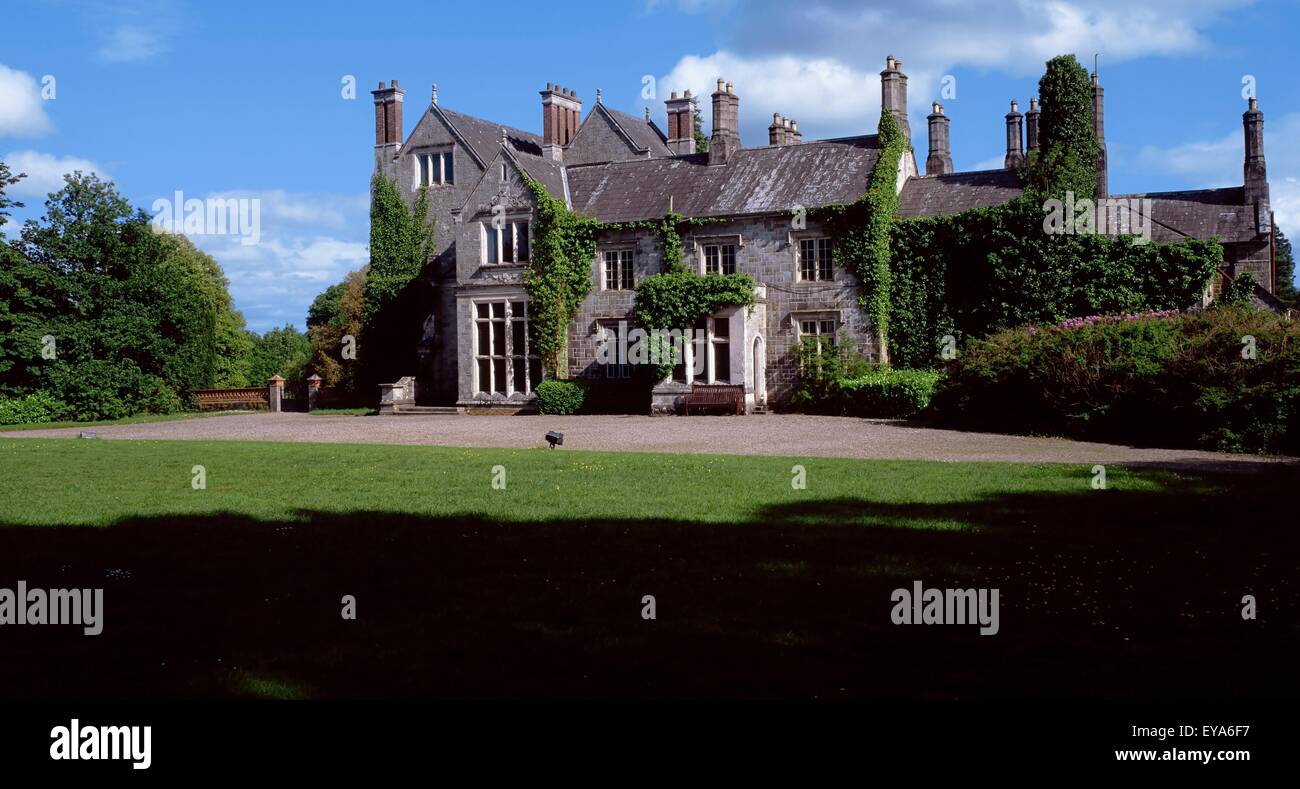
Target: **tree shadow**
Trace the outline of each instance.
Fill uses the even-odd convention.
[[[105,632],[90,638],[75,627],[0,627],[1,697],[771,696],[791,697],[1296,697],[1300,688],[1294,669],[1300,638],[1297,536],[1286,487],[1266,474],[1244,479],[1172,474],[1160,491],[1086,491],[1075,494],[1008,494],[950,503],[888,503],[857,498],[806,501],[765,508],[751,523],[720,524],[630,519],[501,522],[477,517],[432,517],[390,512],[299,512],[291,522],[222,515],[127,519],[103,528],[0,525],[0,586],[103,587]],[[891,592],[920,580],[928,587],[987,587],[1000,589],[1000,633],[982,637],[975,626],[902,626],[891,623]],[[1240,599],[1248,593],[1257,598],[1258,619],[1243,620]],[[343,595],[356,596],[357,620],[341,619]],[[656,620],[642,619],[643,595],[656,598]]]

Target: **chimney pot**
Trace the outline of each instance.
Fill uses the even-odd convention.
[[[692,93],[691,90],[687,89],[686,91],[685,89],[684,97],[688,99],[692,97]]]
[[[718,78],[717,83],[716,92],[724,92],[724,88],[725,86],[723,78]]]
[[[677,91],[672,91],[670,97],[670,98],[674,100],[678,98],[678,96]]]

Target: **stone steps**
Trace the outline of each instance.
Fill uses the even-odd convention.
[[[412,416],[456,416],[462,413],[460,408],[453,406],[426,406],[402,405],[395,408],[392,413],[393,415]]]

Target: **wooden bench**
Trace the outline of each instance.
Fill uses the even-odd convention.
[[[714,385],[696,385],[684,396],[683,405],[685,414],[689,415],[692,407],[698,408],[723,407],[729,409],[734,408],[735,415],[743,415],[745,404],[744,385]]]

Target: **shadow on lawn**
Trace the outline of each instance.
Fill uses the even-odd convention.
[[[767,509],[758,522],[726,526],[644,521],[498,523],[472,517],[436,518],[381,512],[303,512],[296,523],[221,516],[132,519],[105,528],[0,526],[0,586],[105,587],[105,633],[88,638],[72,627],[3,627],[0,696],[648,696],[987,697],[991,696],[1296,697],[1300,615],[1293,485],[1260,475],[1232,478],[1230,491],[1212,492],[1214,477],[1173,478],[1162,492],[1087,491],[1074,495],[1009,495],[958,504],[884,504],[862,500],[819,500]],[[930,586],[997,587],[1001,593],[1000,634],[981,637],[974,626],[894,626],[889,593],[918,579]],[[1257,596],[1260,618],[1244,622],[1239,612],[1244,593]],[[358,621],[341,620],[341,596],[356,595]],[[641,597],[656,595],[658,620],[641,620]],[[916,528],[936,521],[962,525],[963,529]]]

